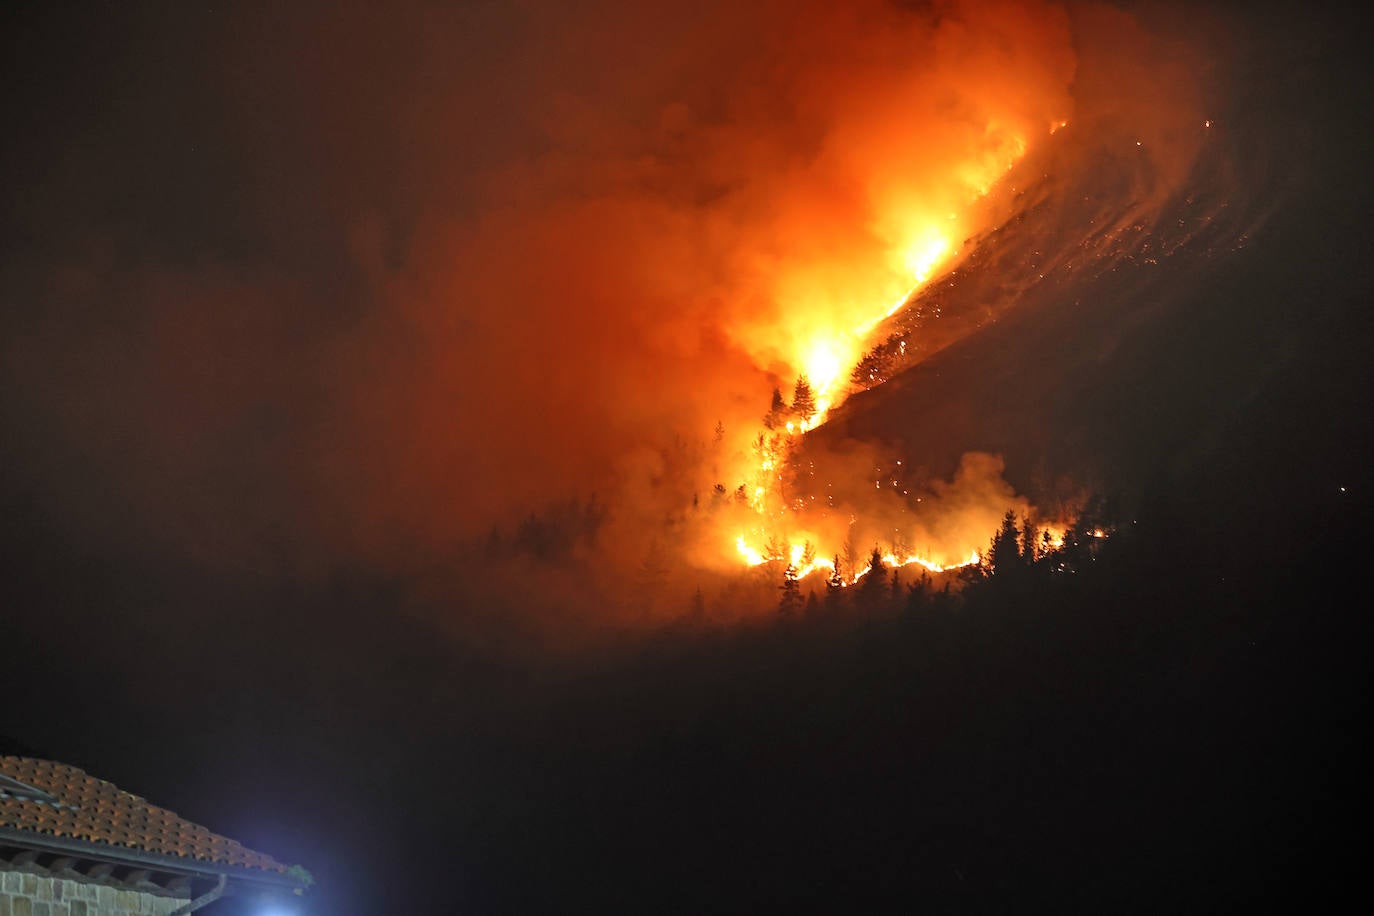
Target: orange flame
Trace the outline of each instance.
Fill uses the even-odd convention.
[[[779,337],[788,343],[780,356],[788,371],[808,379],[814,392],[816,409],[812,416],[789,419],[776,439],[761,431],[755,464],[739,475],[753,482],[747,503],[759,518],[755,529],[764,542],[778,543],[777,527],[794,527],[804,522],[804,509],[786,506],[775,490],[799,436],[825,423],[830,411],[850,393],[850,374],[871,344],[870,336],[879,324],[902,309],[914,294],[957,256],[950,238],[970,229],[970,218],[962,214],[967,205],[986,195],[1026,152],[1027,141],[1019,135],[990,131],[995,140],[978,156],[957,168],[949,183],[954,190],[933,209],[899,194],[878,218],[889,243],[887,274],[876,283],[806,283],[817,278],[810,266],[784,270],[777,283],[778,296],[790,299],[777,325],[764,329],[770,342],[756,345],[765,350]],[[735,552],[747,566],[759,566],[773,559],[787,559],[801,579],[817,570],[835,571],[833,561],[804,557],[809,546],[823,546],[822,555],[834,555],[833,545],[814,537],[785,539],[782,555],[772,556],[739,533],[734,539]],[[961,558],[888,553],[882,560],[887,567],[917,565],[936,573],[980,562],[977,550]],[[837,329],[817,315],[845,315],[849,330]],[[850,291],[849,299],[825,294],[836,289]],[[1050,124],[1051,133],[1067,125],[1067,120]],[[951,201],[964,200],[964,208],[951,205]],[[865,573],[851,571],[853,582]],[[943,221],[935,218],[936,211],[945,213]]]

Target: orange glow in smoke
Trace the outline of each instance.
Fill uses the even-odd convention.
[[[879,205],[878,224],[884,227],[887,250],[876,261],[886,266],[874,280],[871,259],[868,273],[855,266],[851,279],[838,270],[835,275],[819,274],[815,264],[784,267],[777,284],[778,295],[785,300],[775,323],[742,331],[758,353],[767,353],[778,338],[788,343],[780,357],[789,376],[806,376],[815,394],[816,412],[808,418],[793,418],[772,436],[760,426],[753,464],[737,470],[740,476],[751,481],[748,504],[755,514],[754,540],[734,532],[734,551],[747,566],[786,560],[802,578],[817,570],[833,572],[838,545],[812,532],[797,534],[797,528],[822,528],[810,520],[814,508],[788,505],[780,492],[782,472],[802,434],[824,423],[828,415],[852,390],[850,379],[855,366],[871,346],[874,329],[905,306],[914,294],[940,271],[951,266],[957,252],[951,239],[970,236],[975,228],[972,206],[988,194],[1026,152],[1027,142],[1019,135],[989,130],[990,145],[972,150],[969,159],[951,163],[941,192],[926,202],[899,193],[889,205]],[[977,548],[958,553],[887,553],[882,560],[889,568],[916,564],[935,573],[980,562]],[[856,581],[864,571],[848,570],[848,582]],[[1050,133],[1068,124],[1060,119],[1051,124]],[[823,320],[822,316],[842,315],[841,322]]]

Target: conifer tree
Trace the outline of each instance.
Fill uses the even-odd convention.
[[[875,545],[869,559],[869,564],[860,584],[857,597],[858,604],[866,610],[872,611],[880,608],[888,592],[888,581],[883,571],[883,561],[880,549]]]
[[[803,600],[800,591],[798,571],[794,565],[789,564],[784,571],[783,581],[780,587],[782,594],[779,604],[779,614],[784,617],[794,617],[801,609]]]
[[[1015,512],[1009,509],[1006,513],[1000,528],[991,541],[989,552],[990,575],[998,575],[1010,572],[1020,561],[1019,536]]]
[[[1085,554],[1075,525],[1069,525],[1064,534],[1062,544],[1056,553],[1057,557],[1055,567],[1056,571],[1073,573],[1077,572]]]
[[[769,430],[774,430],[785,425],[789,410],[779,389],[774,387],[770,407],[763,421],[765,427]]]
[[[841,561],[843,564],[843,568],[852,576],[857,572],[860,555],[854,529],[851,525],[847,533],[842,552],[836,559],[836,570],[840,569]]]
[[[918,612],[924,610],[931,604],[933,597],[933,586],[929,571],[924,569],[920,578],[907,589],[906,608],[909,612]]]
[[[832,572],[828,578],[826,584],[825,606],[832,610],[839,608],[844,600],[845,584],[841,570],[841,563],[840,558],[837,554],[833,559]]]
[[[1023,516],[1022,521],[1020,550],[1022,562],[1028,566],[1033,565],[1038,558],[1037,554],[1039,538],[1039,532],[1028,516]]]
[[[770,561],[776,560],[780,560],[788,554],[788,543],[777,535],[770,535],[765,543],[763,553],[765,558]],[[793,568],[794,573],[797,571]]]
[[[795,386],[791,410],[798,421],[804,423],[812,418],[816,412],[816,403],[814,393],[806,375],[802,374],[798,378]]]

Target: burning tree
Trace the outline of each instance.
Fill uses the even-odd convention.
[[[783,581],[780,587],[782,594],[779,604],[779,613],[785,617],[797,616],[801,609],[804,602],[800,591],[799,574],[795,565],[789,563],[783,574]]]
[[[789,414],[789,409],[779,389],[774,387],[770,407],[763,420],[764,426],[771,431],[785,425]]]
[[[807,376],[803,374],[798,377],[795,387],[791,411],[798,421],[803,424],[810,420],[817,412],[817,406],[814,393]]]
[[[837,555],[833,557],[831,573],[826,582],[826,589],[825,604],[827,609],[835,610],[840,607],[844,599],[846,586],[841,569],[841,558]]]
[[[892,334],[883,342],[872,348],[854,367],[851,373],[851,381],[855,384],[868,388],[884,383],[900,368],[907,354],[907,345],[904,337],[899,334]]]

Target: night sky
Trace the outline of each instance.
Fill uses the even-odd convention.
[[[0,261],[0,750],[72,763],[315,876],[300,913],[876,911],[1200,910],[1328,904],[1351,883],[1365,798],[1371,393],[1370,72],[1356,22],[1292,7],[1008,3],[531,3],[17,4],[3,15]],[[791,294],[812,323],[837,301],[882,293],[887,241],[913,207],[951,209],[950,177],[973,164],[1018,185],[954,215],[965,278],[936,321],[899,312],[881,330],[941,342],[809,433],[800,453],[874,529],[888,523],[868,473],[897,455],[942,502],[922,536],[982,539],[1003,511],[1090,489],[1112,498],[1123,534],[1073,589],[975,601],[948,619],[775,620],[776,584],[723,565],[696,515],[728,462],[699,441],[744,451],[773,386],[789,391],[799,367]],[[1157,247],[1128,255],[1092,234],[1124,213]],[[1029,124],[1038,130],[1022,164],[992,163]],[[228,899],[207,912],[250,912]]]

